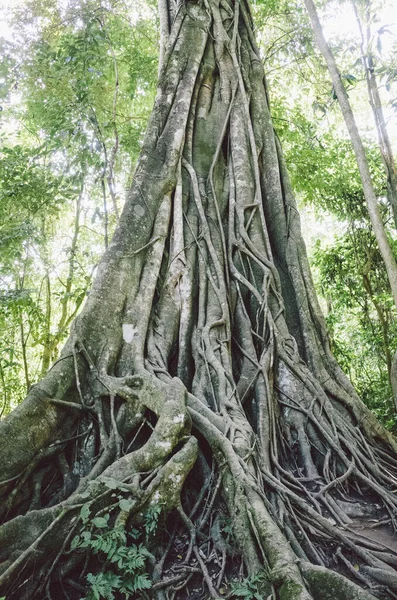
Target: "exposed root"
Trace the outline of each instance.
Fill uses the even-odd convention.
[[[376,504],[376,517],[396,528],[397,445],[362,404],[330,354],[324,323],[314,293],[300,230],[299,219],[280,149],[271,124],[261,62],[253,37],[248,2],[183,2],[176,14],[171,12],[157,99],[133,184],[117,232],[105,255],[85,309],[75,322],[60,360],[16,412],[0,425],[0,441],[5,450],[0,485],[3,524],[0,528],[0,592],[10,600],[49,598],[60,585],[65,597],[81,597],[91,570],[105,572],[112,560],[99,558],[88,544],[105,530],[114,533],[128,555],[136,527],[150,551],[145,554],[152,585],[141,597],[181,600],[190,597],[232,598],[236,581],[268,600],[370,599],[395,597],[397,589],[397,545],[386,547],[354,529],[358,519],[371,517],[368,506]],[[151,538],[145,529],[145,516],[154,510],[163,514]]]

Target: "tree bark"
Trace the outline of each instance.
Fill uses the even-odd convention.
[[[60,357],[43,380],[33,388],[24,403],[0,424],[0,442],[3,449],[0,483],[4,524],[0,528],[0,591],[12,599],[50,598],[61,586],[70,597],[75,598],[89,570],[109,568],[86,548],[70,543],[74,535],[88,526],[98,533],[97,518],[106,514],[111,531],[144,530],[145,514],[156,506],[169,518],[149,545],[153,556],[150,568],[153,586],[145,595],[157,599],[195,597],[190,587],[204,589],[207,597],[233,596],[232,579],[242,580],[264,598],[303,600],[324,598],[369,600],[389,596],[397,584],[397,553],[355,531],[352,520],[378,502],[378,514],[394,523],[397,444],[361,402],[331,355],[324,321],[317,303],[300,229],[299,217],[279,144],[272,127],[262,64],[254,39],[248,2],[208,1],[167,5],[170,30],[161,70],[157,97],[132,185],[117,230],[103,258],[91,292]]]

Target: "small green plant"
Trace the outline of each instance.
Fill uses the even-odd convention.
[[[107,571],[109,572],[102,572],[96,575],[89,573],[87,576],[87,581],[91,586],[86,600],[93,598],[97,600],[101,598],[105,598],[109,600],[115,600],[114,591],[120,589],[121,583],[121,577],[114,574],[114,573]]]
[[[264,571],[261,572],[246,578],[241,581],[232,582],[231,586],[233,594],[233,596],[240,598],[244,598],[247,600],[264,600],[264,586],[269,583],[268,577]]]
[[[146,560],[153,556],[140,540],[140,533],[134,529],[128,532],[122,527],[109,525],[110,515],[98,516],[90,519],[90,506],[88,502],[82,508],[80,514],[85,529],[71,541],[71,549],[84,548],[89,548],[92,554],[97,555],[99,562],[102,566],[102,570],[98,574],[88,573],[86,580],[89,585],[89,589],[85,600],[98,600],[102,599],[111,600],[122,597],[128,600],[136,593],[151,588],[151,581],[146,571]]]
[[[145,521],[144,526],[146,533],[149,537],[154,534],[157,529],[159,517],[163,509],[162,504],[151,504],[148,509],[144,516]]]

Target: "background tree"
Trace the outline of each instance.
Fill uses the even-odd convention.
[[[362,60],[368,92],[369,101],[371,106],[378,135],[379,145],[386,172],[388,197],[393,213],[396,226],[397,228],[397,172],[390,138],[379,90],[379,84],[377,80],[375,59],[373,49],[374,41],[374,36],[372,30],[372,24],[374,9],[369,2],[365,2],[363,8],[353,2],[353,5],[361,37],[361,46]],[[360,18],[360,7],[363,13],[363,18]],[[380,40],[378,32],[378,46]]]
[[[1,257],[3,322],[0,327],[3,342],[1,387],[5,412],[22,400],[27,388],[45,374],[58,355],[60,343],[64,341],[73,319],[85,298],[92,275],[117,221],[120,201],[131,178],[131,170],[136,160],[155,88],[156,61],[154,24],[142,18],[138,28],[131,27],[125,5],[118,4],[118,10],[108,10],[97,3],[70,3],[66,12],[56,3],[28,3],[13,15],[18,24],[18,34],[4,45],[3,134],[1,142],[1,208],[2,212]]]
[[[386,269],[395,304],[397,308],[397,266],[382,220],[375,192],[363,143],[357,127],[353,112],[342,79],[331,50],[325,39],[313,0],[304,0],[312,24],[314,36],[320,50],[323,55],[328,67],[338,101],[350,135],[362,181],[364,195],[367,205],[368,211],[372,226]]]
[[[305,226],[304,230],[310,253],[314,251],[321,264],[318,292],[321,296],[327,290],[324,300],[324,309],[331,300],[333,307],[339,307],[328,319],[332,325],[334,349],[343,348],[344,356],[337,356],[369,405],[384,417],[388,427],[392,426],[390,398],[392,394],[383,361],[379,365],[374,353],[367,344],[372,335],[370,331],[383,329],[377,312],[372,312],[370,321],[357,316],[363,307],[372,305],[372,297],[364,290],[363,302],[355,304],[355,318],[352,314],[352,301],[355,297],[346,295],[343,291],[347,287],[331,282],[340,265],[337,255],[344,247],[337,238],[332,248],[332,231],[351,232],[344,244],[351,245],[349,240],[354,232],[371,229],[363,203],[362,185],[344,123],[341,118],[335,94],[322,58],[313,46],[312,35],[304,16],[286,4],[273,11],[261,6],[257,10],[271,36],[262,43],[271,50],[265,53],[265,67],[269,74],[272,102],[272,116],[282,143],[293,187],[301,203],[313,207],[318,218],[313,219],[313,208],[304,211]],[[361,70],[362,41],[360,31],[355,29],[355,15],[348,3],[329,2],[322,9],[322,19],[334,54],[340,67],[341,75],[361,131],[383,225],[391,243],[395,233],[386,200],[388,186],[376,142],[376,131],[371,130],[372,114],[366,99],[367,91]],[[385,3],[371,4],[370,17],[374,32],[371,47],[372,54],[376,56],[376,75],[384,82],[381,90],[383,101],[389,99],[388,114],[393,107],[393,71],[388,62],[392,57],[391,32]],[[353,252],[347,253],[351,279],[360,282],[362,272],[369,268],[365,252]],[[388,283],[384,283],[382,292],[383,302],[390,296]],[[388,350],[384,349],[383,353],[394,353],[393,335]],[[323,238],[320,246],[313,244],[316,237]],[[378,262],[376,280],[383,270]],[[324,260],[320,256],[326,244]],[[327,226],[320,224],[325,217]],[[361,372],[369,375],[363,378]]]

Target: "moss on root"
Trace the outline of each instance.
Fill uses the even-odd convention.
[[[363,589],[345,577],[335,572],[325,568],[307,563],[301,561],[300,566],[301,571],[313,597],[316,600],[376,600],[376,597],[366,590]]]

